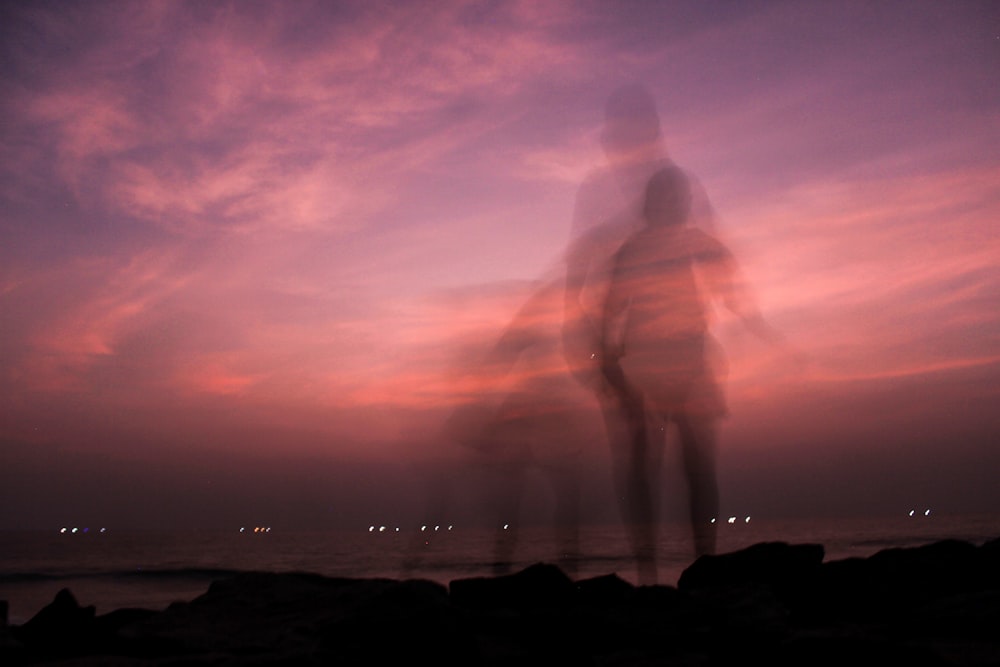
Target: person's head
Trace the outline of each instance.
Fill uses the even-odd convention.
[[[660,170],[653,175],[647,185],[643,212],[648,225],[658,227],[675,226],[685,224],[691,209],[691,194],[688,179],[682,170],[675,166],[671,166]]]
[[[601,139],[607,153],[612,155],[632,153],[641,148],[653,144],[661,139],[661,129],[659,116],[654,98],[644,86],[636,84],[621,87],[612,92],[605,105],[605,121]]]

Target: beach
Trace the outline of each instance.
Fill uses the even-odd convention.
[[[886,548],[869,556],[827,560],[822,544],[763,542],[738,550],[698,559],[683,571],[676,585],[637,586],[614,574],[573,579],[555,565],[539,562],[506,575],[464,577],[444,584],[426,579],[332,577],[308,573],[245,572],[217,578],[203,595],[157,610],[124,608],[101,614],[66,588],[26,623],[3,626],[0,659],[6,665],[63,664],[165,665],[394,664],[408,662],[457,665],[558,664],[627,665],[829,664],[1000,665],[1000,538],[979,543],[947,538],[917,546]]]
[[[206,592],[214,580],[247,572],[307,572],[333,578],[376,579],[422,578],[447,586],[452,580],[496,574],[493,531],[463,522],[415,525],[386,520],[338,529],[294,530],[281,524],[264,533],[237,524],[229,529],[195,530],[178,528],[142,530],[113,526],[72,532],[74,525],[31,531],[0,531],[0,600],[8,601],[8,620],[11,625],[24,624],[66,587],[81,601],[96,608],[98,616],[128,606],[162,611],[175,602],[189,601]],[[949,538],[981,544],[1000,534],[1000,516],[993,514],[959,514],[942,510],[929,513],[908,510],[885,516],[780,518],[742,514],[720,524],[718,552],[734,552],[760,542],[814,543],[824,545],[825,561],[868,556],[885,549],[916,546]],[[639,584],[623,527],[619,524],[586,523],[580,527],[580,553],[568,575],[578,580],[613,574],[632,584]],[[665,522],[660,533],[658,584],[675,585],[694,557],[684,524]],[[559,548],[549,525],[520,525],[516,547],[505,570],[512,573],[538,562],[559,562]]]

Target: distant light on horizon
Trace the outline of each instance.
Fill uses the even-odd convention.
[[[731,525],[735,525],[738,521],[740,517],[734,516],[727,517],[726,522]],[[751,515],[747,515],[741,520],[746,524],[750,523],[751,519]],[[714,517],[708,521],[710,522],[708,523],[715,524],[720,520],[716,517]]]
[[[61,534],[72,533],[70,534],[82,533],[84,534],[89,533],[89,527],[85,527],[81,529],[78,527],[74,527],[70,529],[66,527],[61,527],[58,532]],[[100,533],[104,533],[107,531],[106,527],[101,527],[98,532]]]

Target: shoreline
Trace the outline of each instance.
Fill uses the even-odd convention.
[[[99,615],[68,588],[23,625],[4,625],[0,633],[0,660],[5,664],[229,664],[237,665],[354,663],[423,658],[441,664],[541,664],[559,660],[587,664],[745,664],[750,658],[774,664],[842,664],[850,661],[965,666],[1000,664],[1000,539],[979,544],[953,539],[881,550],[871,556],[825,561],[823,545],[764,541],[743,549],[699,559],[684,570],[676,585],[636,586],[614,574],[573,580],[555,565],[539,562],[511,574],[454,579],[446,585],[425,579],[349,578],[303,573],[248,572],[214,580],[206,593],[162,610],[123,608]]]

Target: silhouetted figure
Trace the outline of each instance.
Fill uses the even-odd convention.
[[[482,483],[479,489],[496,531],[493,556],[495,572],[505,572],[510,568],[518,541],[526,479],[529,472],[540,471],[548,483],[554,502],[554,530],[558,564],[569,574],[574,574],[579,554],[580,464],[586,441],[593,440],[593,424],[599,424],[594,398],[574,381],[566,365],[560,333],[562,318],[562,279],[545,281],[533,292],[483,359],[465,371],[466,381],[478,386],[464,405],[457,408],[445,426],[446,437],[465,448]]]
[[[601,360],[605,378],[614,389],[632,441],[627,476],[627,502],[634,525],[634,546],[641,580],[656,581],[656,482],[660,465],[659,455],[651,452],[650,435],[676,428],[688,490],[690,519],[696,556],[714,553],[716,545],[715,523],[719,502],[715,460],[719,419],[726,414],[726,405],[716,372],[718,347],[710,334],[709,303],[716,300],[737,315],[750,330],[771,343],[782,340],[760,316],[742,281],[733,255],[716,237],[690,225],[691,195],[689,177],[677,166],[668,166],[655,173],[647,185],[643,210],[644,227],[632,234],[614,255],[602,326]]]
[[[662,437],[641,438],[635,428],[643,428],[642,403],[623,393],[625,384],[607,379],[601,364],[604,311],[614,255],[629,236],[644,225],[642,210],[646,185],[654,173],[673,164],[667,154],[655,101],[642,85],[628,85],[613,92],[607,101],[601,140],[607,164],[588,175],[578,190],[573,215],[571,240],[565,256],[565,281],[563,339],[568,364],[577,379],[599,399],[610,448],[614,489],[634,553],[647,550],[644,526],[656,521],[658,466],[663,447]],[[711,229],[715,218],[708,200],[696,182],[692,181],[691,224]],[[650,498],[637,503],[634,494],[649,490]],[[633,449],[638,440],[646,445],[641,455]]]
[[[570,243],[565,256],[565,281],[563,338],[567,361],[576,378],[599,399],[610,449],[614,488],[642,583],[656,582],[656,526],[658,522],[660,472],[666,429],[661,427],[662,412],[655,408],[650,415],[648,402],[637,386],[646,376],[632,383],[616,360],[621,351],[607,339],[609,295],[614,278],[617,296],[624,292],[622,263],[632,259],[619,257],[618,251],[635,233],[645,233],[647,188],[653,175],[666,169],[679,175],[686,184],[684,228],[710,233],[714,228],[714,212],[697,179],[679,169],[668,156],[656,106],[651,94],[642,85],[628,85],[613,91],[607,102],[601,139],[607,164],[591,173],[580,186],[576,199]],[[684,432],[683,443],[706,442],[706,446],[684,447],[689,478],[706,480],[693,488],[692,513],[700,517],[713,512],[718,501],[714,478],[714,425],[705,436],[696,432],[715,421],[706,419],[692,421],[674,412],[676,427]],[[713,413],[723,410],[721,391],[706,378],[702,385],[706,410]],[[714,533],[709,526],[695,536],[696,554],[714,550]],[[700,348],[693,342],[689,352],[704,363],[704,351],[713,347],[707,333]],[[662,381],[671,374],[667,373],[656,376]]]

